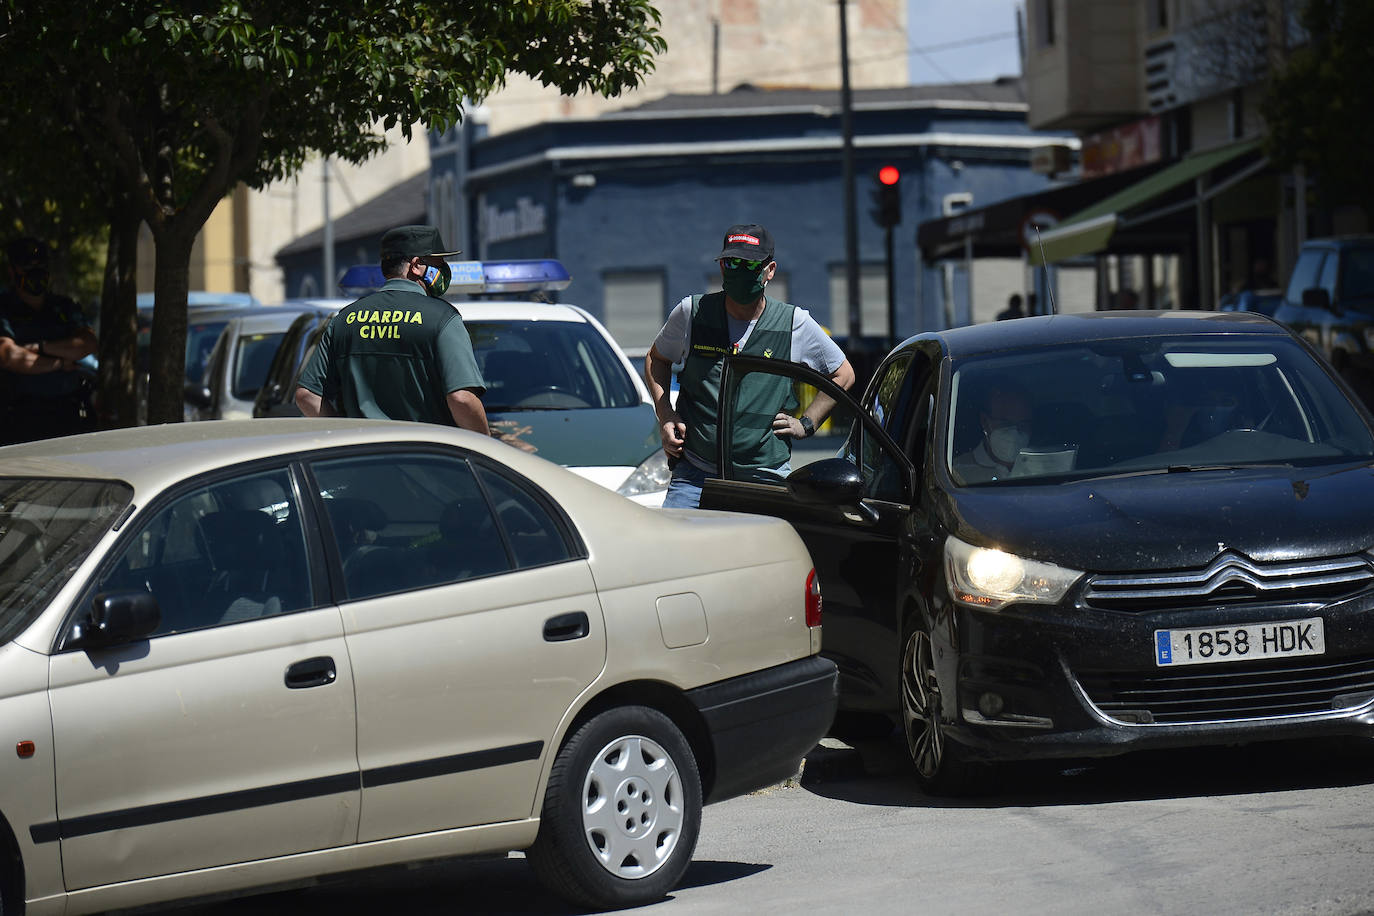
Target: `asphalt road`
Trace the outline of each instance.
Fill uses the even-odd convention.
[[[911,782],[897,744],[878,741],[857,751],[839,744],[810,754],[800,780],[708,808],[694,862],[672,897],[634,912],[671,914],[805,913],[1038,914],[1374,914],[1374,744],[1302,743],[1143,755],[1078,767],[1024,766],[1002,775],[993,793],[960,802],[927,797]],[[331,912],[546,914],[576,913],[540,888],[520,855],[383,870],[309,888],[179,910],[197,916]]]

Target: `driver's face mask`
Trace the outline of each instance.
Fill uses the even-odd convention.
[[[442,299],[451,282],[451,268],[447,262],[443,262],[440,266],[426,265],[424,274],[419,281],[429,296]]]
[[[13,270],[15,286],[24,293],[33,296],[41,296],[47,292],[50,280],[50,274],[48,268],[41,266],[36,266],[23,269],[17,269]]]

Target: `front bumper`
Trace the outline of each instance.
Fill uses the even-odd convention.
[[[687,695],[705,721],[715,757],[715,778],[706,802],[716,802],[767,786],[795,774],[804,755],[811,751],[828,730],[834,718],[838,696],[838,675],[834,663],[817,655],[691,690]]]
[[[1147,749],[1241,743],[1306,737],[1374,735],[1374,596],[1363,596],[1322,606],[1278,604],[1210,607],[1141,614],[1109,612],[1082,607],[1022,609],[996,614],[959,609],[941,674],[943,695],[955,700],[945,708],[949,736],[983,759],[1082,758],[1109,756]],[[1323,655],[1183,666],[1157,666],[1153,654],[1156,629],[1271,623],[1321,616],[1327,647]]]

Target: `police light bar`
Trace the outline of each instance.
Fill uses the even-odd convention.
[[[458,293],[474,294],[509,293],[562,290],[571,284],[571,275],[557,259],[528,259],[505,261],[448,261],[452,275],[447,295]],[[340,290],[349,295],[360,296],[381,288],[385,281],[379,265],[354,265],[346,270],[339,283]]]

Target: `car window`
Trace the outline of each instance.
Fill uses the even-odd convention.
[[[634,407],[640,403],[639,393],[613,346],[588,323],[571,321],[497,320],[465,321],[487,390],[483,400],[487,412],[519,410],[608,408]]]
[[[0,479],[0,645],[15,636],[44,608],[52,595],[69,581],[76,568],[128,504],[133,490],[121,482],[18,477]]]
[[[226,480],[179,495],[144,522],[97,581],[95,593],[135,589],[147,590],[155,596],[161,611],[161,622],[153,636],[199,629],[297,611],[313,606],[301,516],[287,470],[281,469]]]
[[[384,455],[319,461],[312,465],[342,564],[347,598],[354,600],[461,581],[508,571],[514,567],[507,546],[487,498],[466,459],[436,455],[391,453]]]
[[[1340,295],[1343,300],[1365,299],[1374,298],[1374,248],[1366,247],[1350,247],[1343,252],[1340,282]]]
[[[1325,251],[1319,248],[1313,248],[1302,251],[1292,273],[1285,299],[1293,305],[1301,305],[1303,291],[1318,286],[1318,279]]]
[[[274,356],[284,336],[284,332],[241,335],[238,341],[232,390],[235,397],[241,400],[252,399],[265,381]]]
[[[227,319],[222,321],[192,321],[188,323],[186,343],[185,375],[187,381],[198,381],[203,379],[209,357],[227,323]]]
[[[1331,253],[1324,261],[1317,285],[1328,292],[1329,301],[1333,303],[1337,302],[1337,285],[1338,273],[1341,257],[1335,253]]]
[[[517,483],[487,467],[479,467],[478,474],[489,495],[518,567],[526,568],[560,562],[570,557],[569,547],[560,526],[550,513],[533,494]]]
[[[956,483],[963,485],[1011,484],[1038,479],[1269,463],[1308,465],[1374,457],[1374,439],[1355,406],[1305,349],[1289,337],[1174,337],[1053,348],[967,359],[955,365],[950,391],[948,429],[942,454]]]

